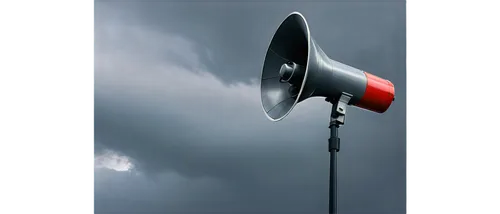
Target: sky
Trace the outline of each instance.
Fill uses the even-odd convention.
[[[403,1],[339,1],[335,2],[315,1],[238,1],[118,1],[95,1],[95,132],[94,153],[95,213],[310,213],[328,213],[329,154],[328,149],[330,105],[321,98],[312,98],[298,104],[286,118],[278,122],[269,121],[261,108],[259,80],[267,47],[275,31],[283,19],[293,11],[301,12],[308,22],[312,36],[330,58],[390,80],[396,87],[396,100],[386,113],[379,114],[351,107],[347,111],[346,124],[340,128],[341,148],[338,154],[338,213],[378,213],[397,214],[406,213],[406,5]]]

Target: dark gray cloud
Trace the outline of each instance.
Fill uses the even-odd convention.
[[[406,197],[406,133],[405,4],[392,2],[357,3],[335,3],[273,2],[269,3],[177,2],[100,2],[96,4],[95,57],[95,125],[96,155],[107,149],[130,158],[135,166],[135,172],[117,172],[99,168],[95,172],[95,198],[96,213],[117,212],[147,213],[152,212],[289,212],[323,213],[327,210],[328,180],[328,154],[327,149],[329,104],[318,98],[299,104],[289,117],[278,123],[268,122],[260,107],[258,84],[253,81],[259,77],[264,54],[274,30],[286,15],[295,10],[302,12],[308,20],[312,34],[328,55],[332,58],[389,79],[395,83],[398,99],[387,113],[380,115],[353,108],[349,109],[347,125],[341,128],[342,147],[339,156],[339,211],[343,213],[404,213]]]
[[[391,47],[405,44],[405,2],[388,1],[336,2],[297,2],[285,1],[257,2],[245,1],[241,3],[216,2],[190,2],[184,3],[175,1],[133,2],[96,3],[96,24],[102,18],[106,17],[106,9],[102,5],[122,10],[122,19],[128,24],[133,24],[165,32],[174,32],[197,43],[202,50],[198,51],[205,65],[210,66],[210,71],[219,74],[219,78],[226,80],[235,80],[244,81],[255,76],[255,72],[260,70],[267,46],[278,24],[291,12],[297,10],[304,14],[309,21],[312,34],[317,41],[328,53],[332,57],[344,62],[357,65],[363,68],[374,70],[378,66],[392,66],[396,63],[369,63],[376,60],[362,60],[360,53],[372,50],[378,52],[379,57],[386,57],[394,61],[393,55],[404,59],[405,49]],[[386,56],[385,51],[396,51],[400,53]],[[205,48],[211,49],[211,58],[205,53]],[[375,72],[383,72],[388,69],[381,69]],[[368,57],[375,57],[371,53]]]

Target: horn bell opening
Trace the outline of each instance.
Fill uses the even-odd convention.
[[[310,42],[309,29],[306,21],[302,14],[296,12],[289,14],[280,25],[274,35],[267,51],[261,77],[261,101],[262,107],[268,118],[273,121],[279,121],[288,115],[297,103],[302,92],[303,86],[307,76],[307,66],[309,59]],[[296,64],[301,72],[295,72],[301,76],[290,78],[285,78],[286,80],[291,79],[295,81],[283,81],[283,71],[282,67],[286,65]]]

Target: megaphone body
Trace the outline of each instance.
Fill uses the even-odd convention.
[[[324,97],[335,100],[343,96],[349,96],[348,104],[364,109],[380,113],[385,112],[393,102],[395,93],[394,86],[391,82],[364,71],[336,61],[329,58],[310,35],[309,28],[305,19],[299,12],[293,12],[281,24],[272,39],[267,52],[261,78],[261,95],[262,107],[269,119],[276,121],[280,120],[287,116],[296,104],[312,97]]]

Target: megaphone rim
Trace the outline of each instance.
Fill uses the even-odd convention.
[[[311,45],[310,30],[307,21],[303,15],[299,12],[298,11],[294,11],[288,15],[287,16],[279,25],[270,41],[267,49],[266,52],[268,51],[276,34],[281,27],[284,22],[291,16],[293,15],[297,15],[301,18],[305,25],[307,33],[306,38],[307,36],[307,42],[308,50],[306,68],[304,76],[299,93],[298,93],[297,97],[294,102],[294,103],[287,112],[282,116],[276,119],[273,118],[269,116],[264,107],[262,100],[262,92],[261,90],[260,92],[261,100],[261,108],[262,110],[265,114],[268,119],[274,122],[280,121],[290,114],[291,112],[297,104],[302,94],[305,84],[307,80],[309,64]],[[261,77],[259,87],[262,90],[262,82],[264,72],[263,68],[261,72]],[[267,53],[265,56],[264,62],[267,57]]]

